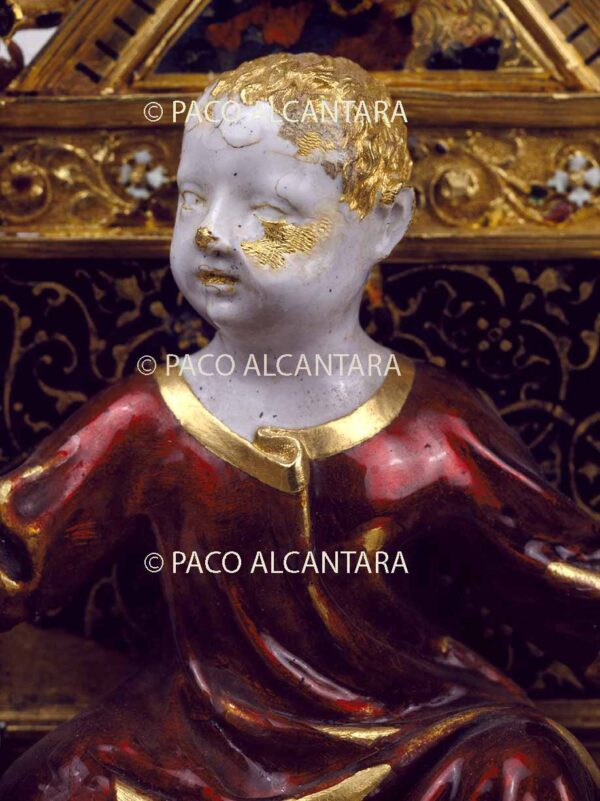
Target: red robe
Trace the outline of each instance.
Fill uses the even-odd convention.
[[[402,377],[392,372],[369,402],[338,421],[297,431],[261,428],[252,444],[230,431],[198,402],[182,376],[161,371],[154,377],[132,376],[98,395],[44,441],[27,462],[0,481],[0,617],[6,627],[65,601],[120,542],[132,516],[146,515],[165,563],[161,578],[171,617],[174,647],[93,708],[46,737],[13,765],[0,782],[0,801],[83,801],[149,799],[176,801],[262,798],[360,801],[371,794],[407,801],[443,800],[584,801],[598,798],[598,773],[583,748],[559,726],[544,718],[512,682],[464,645],[440,632],[434,613],[440,554],[467,565],[482,587],[533,640],[556,649],[565,660],[583,669],[598,657],[599,533],[577,507],[547,484],[516,437],[474,391],[439,369],[402,360]],[[294,569],[306,553],[345,551],[391,554],[401,551],[409,572],[251,573],[256,552],[274,553],[279,568],[284,554],[295,551]],[[170,570],[174,551],[198,555],[201,566],[208,552],[238,551],[243,566],[236,574]]]

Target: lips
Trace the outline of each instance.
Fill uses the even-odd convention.
[[[239,280],[233,276],[220,270],[216,269],[200,268],[195,274],[198,280],[205,286],[212,286],[224,288],[232,288],[237,284]]]

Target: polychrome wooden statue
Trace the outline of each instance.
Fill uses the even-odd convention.
[[[156,535],[156,555],[170,615],[173,647],[93,708],[47,736],[14,764],[0,782],[0,801],[208,801],[252,799],[307,799],[318,801],[579,801],[598,799],[598,772],[579,742],[537,710],[518,687],[474,652],[439,629],[435,612],[440,563],[466,565],[483,593],[526,635],[580,671],[594,670],[600,642],[600,535],[587,517],[545,482],[526,450],[479,394],[446,372],[398,356],[370,340],[358,323],[359,302],[368,271],[402,239],[413,209],[405,126],[381,86],[350,61],[310,55],[274,55],[243,65],[206,90],[186,127],[178,179],[180,194],[171,258],[174,277],[192,307],[218,330],[210,345],[176,368],[173,358],[153,375],[134,374],[85,405],[0,484],[0,613],[5,628],[64,602],[120,546],[132,516],[145,516]],[[259,551],[267,569],[254,569]],[[189,569],[174,571],[183,558]]]

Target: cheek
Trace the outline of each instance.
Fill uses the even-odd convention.
[[[285,220],[269,221],[262,221],[264,236],[257,240],[245,241],[241,242],[241,248],[248,258],[260,267],[275,270],[280,270],[286,266],[286,258],[291,255],[308,254],[327,240],[332,226],[331,221],[327,218],[322,218],[308,224],[298,225]]]
[[[170,268],[176,283],[178,287],[186,296],[193,292],[197,284],[197,280],[194,275],[194,270],[197,266],[198,258],[197,250],[190,246],[187,236],[182,231],[176,224],[173,236],[170,252]]]
[[[185,296],[189,295],[193,285],[190,278],[191,274],[190,270],[185,268],[185,262],[176,254],[171,254],[170,268],[172,275],[178,288]]]
[[[171,266],[174,272],[176,271],[180,271],[187,260],[189,260],[188,249],[186,242],[186,235],[182,227],[176,223],[173,234],[170,251]]]

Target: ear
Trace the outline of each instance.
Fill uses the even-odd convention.
[[[399,192],[391,204],[380,203],[372,210],[377,220],[376,257],[378,261],[387,257],[404,236],[412,219],[415,196],[413,187],[406,187]]]

